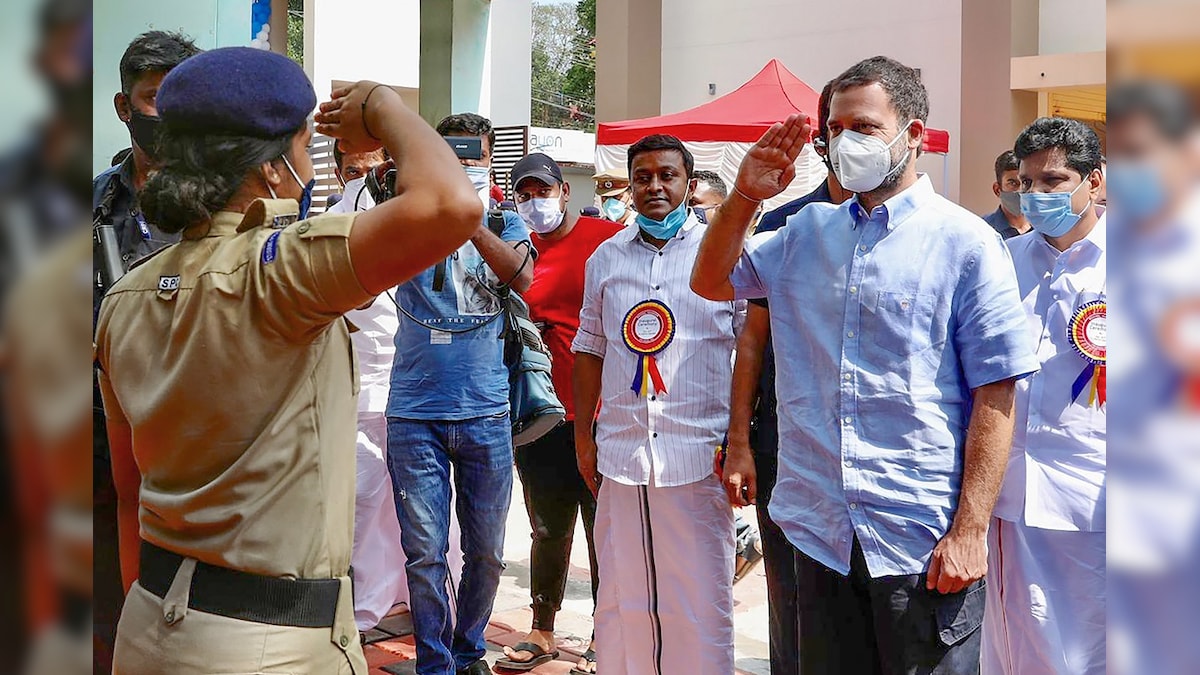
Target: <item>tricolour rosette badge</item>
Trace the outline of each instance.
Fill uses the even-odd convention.
[[[1068,337],[1073,348],[1088,363],[1072,385],[1072,400],[1078,401],[1086,389],[1088,391],[1087,405],[1103,406],[1106,402],[1106,302],[1101,299],[1084,304],[1076,310],[1068,325]]]
[[[667,393],[655,356],[667,347],[673,339],[676,327],[675,319],[670,309],[659,300],[647,300],[639,303],[629,310],[624,319],[622,329],[623,340],[627,348],[640,356],[631,389],[640,396],[647,395],[651,390],[658,395]]]

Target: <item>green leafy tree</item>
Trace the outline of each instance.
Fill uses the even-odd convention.
[[[574,102],[582,116],[586,116],[585,122],[587,130],[594,131],[595,125],[594,112],[595,108],[596,14],[596,0],[580,0],[575,9],[577,22],[572,43],[572,65],[566,74],[563,86],[563,93]]]
[[[533,8],[531,58],[532,74],[531,122],[537,126],[594,130],[594,40],[587,38],[587,34],[594,35],[595,19],[595,0],[584,0],[575,6],[561,3],[534,3]]]
[[[304,0],[288,0],[287,17],[287,56],[303,67],[304,63]]]

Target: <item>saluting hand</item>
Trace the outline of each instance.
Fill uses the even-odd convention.
[[[382,146],[380,138],[382,129],[386,121],[386,111],[390,106],[403,105],[399,95],[389,87],[375,82],[363,80],[346,87],[335,89],[331,94],[331,100],[320,104],[319,111],[314,117],[317,132],[339,139],[339,146],[344,153],[348,154],[374,151]]]
[[[787,188],[797,174],[794,163],[811,135],[810,117],[802,114],[794,114],[781,123],[774,123],[749,151],[742,161],[735,183],[736,190],[746,197],[760,201],[774,197]]]

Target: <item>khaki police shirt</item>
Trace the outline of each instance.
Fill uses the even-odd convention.
[[[186,231],[182,241],[145,259],[113,287],[102,303],[95,342],[108,423],[130,427],[134,456],[142,478],[139,512],[142,539],[203,562],[266,575],[301,578],[345,577],[350,564],[356,479],[355,456],[357,369],[343,313],[372,299],[353,272],[347,243],[355,215],[326,215],[293,223],[298,209],[293,200],[257,200],[244,214],[221,211],[206,225]]]

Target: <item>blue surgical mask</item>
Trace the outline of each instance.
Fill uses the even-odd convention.
[[[1136,162],[1124,163],[1118,162],[1110,166],[1107,176],[1108,192],[1113,195],[1113,202],[1116,213],[1120,215],[1121,219],[1138,223],[1160,212],[1166,204],[1168,197],[1158,167],[1148,162]]]
[[[604,200],[601,207],[601,211],[605,218],[614,221],[619,221],[625,215],[626,209],[626,205],[621,201],[615,198],[611,197]]]
[[[686,194],[678,207],[674,209],[661,221],[650,218],[640,213],[637,214],[635,219],[640,229],[650,237],[661,240],[668,240],[674,237],[686,221],[689,213],[688,199]]]
[[[312,204],[313,193],[316,183],[315,177],[306,184],[302,181],[286,156],[281,157],[293,177],[302,188],[302,195],[299,201],[299,219],[303,220],[307,218]],[[272,195],[274,196],[273,190]]]
[[[1091,182],[1086,179],[1070,192],[1056,192],[1044,193],[1026,192],[1021,194],[1021,211],[1034,229],[1045,236],[1054,238],[1063,236],[1077,224],[1087,209],[1092,207],[1092,200],[1079,214],[1072,211],[1071,200],[1076,191]]]

